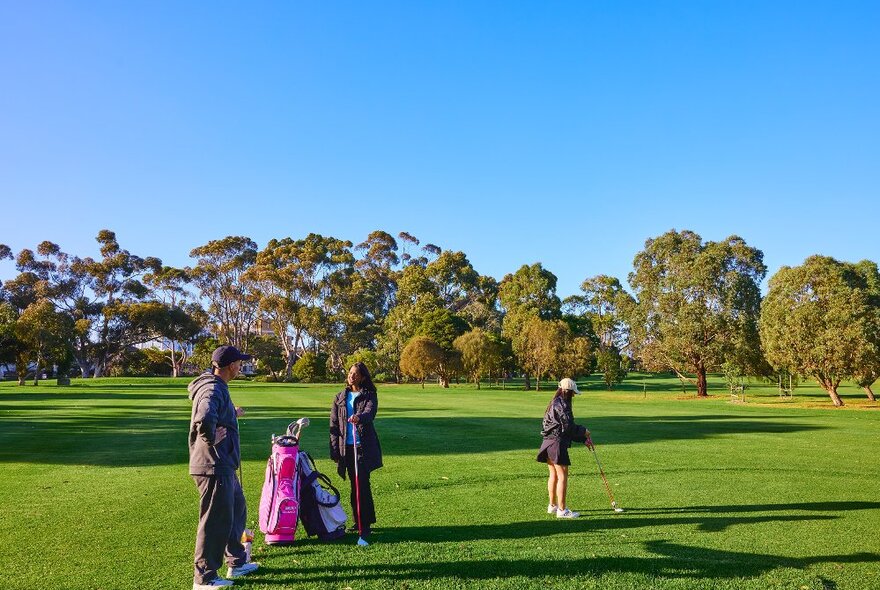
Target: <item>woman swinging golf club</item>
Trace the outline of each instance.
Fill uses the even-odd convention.
[[[537,457],[537,461],[547,463],[549,471],[548,486],[549,504],[547,508],[548,514],[555,514],[557,518],[576,518],[581,515],[566,507],[566,494],[570,461],[568,450],[572,442],[583,442],[592,447],[588,430],[583,426],[575,424],[572,409],[572,397],[580,393],[574,380],[565,377],[559,382],[557,391],[548,406],[543,419],[541,434],[544,440]]]
[[[366,545],[372,526],[376,521],[375,508],[370,485],[370,472],[383,466],[379,441],[373,424],[378,406],[377,392],[366,366],[359,361],[350,368],[347,379],[347,387],[336,395],[330,414],[330,457],[337,463],[337,471],[343,479],[347,476],[351,484],[351,507],[356,530],[359,534],[358,544]]]

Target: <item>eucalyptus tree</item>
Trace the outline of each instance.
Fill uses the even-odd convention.
[[[246,236],[229,236],[218,240],[214,240],[191,250],[190,257],[195,258],[196,263],[191,272],[192,279],[207,304],[207,312],[212,328],[223,344],[230,344],[242,349],[247,349],[248,340],[258,314],[259,296],[252,281],[243,280],[245,274],[256,261],[258,250],[257,244]]]
[[[602,375],[608,389],[612,389],[626,377],[629,367],[629,359],[626,355],[630,344],[630,339],[628,319],[635,305],[635,299],[625,291],[617,278],[606,275],[598,275],[586,279],[581,285],[582,295],[576,295],[566,298],[564,306],[570,313],[582,315],[588,319],[597,339],[596,353],[597,369]]]
[[[417,264],[407,264],[398,276],[395,304],[389,311],[382,322],[382,329],[377,338],[377,350],[387,359],[395,374],[395,380],[400,380],[399,365],[404,347],[416,333],[422,317],[442,306],[442,301],[437,292],[435,283],[431,281],[424,266]]]
[[[141,258],[120,247],[115,233],[106,229],[100,231],[97,236],[101,258],[87,262],[86,269],[92,279],[89,286],[102,306],[101,316],[95,327],[96,335],[95,369],[94,376],[99,377],[103,375],[112,361],[130,346],[146,342],[156,337],[155,324],[138,324],[141,319],[149,322],[155,318],[155,309],[147,299],[151,294],[150,288],[144,284],[143,278],[148,272],[161,270],[161,261],[154,257]]]
[[[747,370],[759,366],[760,348],[757,324],[760,311],[760,282],[766,274],[762,251],[750,246],[739,236],[731,236],[720,242],[705,241],[694,232],[672,230],[660,236],[647,240],[644,249],[634,257],[634,271],[628,276],[637,301],[632,312],[630,327],[634,349],[648,369],[659,370],[671,369],[682,379],[696,384],[698,396],[707,396],[706,372],[719,369],[724,362],[733,362]],[[688,372],[697,374],[695,380],[685,376]]]
[[[874,296],[866,278],[851,265],[826,256],[815,255],[806,259],[801,266],[783,267],[770,279],[768,292],[762,304],[760,323],[761,338],[767,359],[774,367],[813,377],[828,394],[836,407],[845,405],[837,391],[842,380],[852,378],[868,367],[875,366],[878,347],[879,310],[873,300]]]
[[[352,291],[355,300],[346,307],[361,317],[359,330],[355,329],[352,340],[353,350],[362,347],[375,346],[375,339],[381,329],[382,322],[394,304],[397,290],[398,267],[400,263],[397,241],[387,232],[379,230],[370,233],[365,240],[355,247],[355,251],[360,252],[361,256],[354,264],[359,276],[353,279]],[[353,316],[345,325],[350,326],[355,319]]]
[[[300,352],[309,344],[318,349],[322,343],[329,348],[333,347],[333,339],[341,329],[336,312],[342,301],[341,293],[350,282],[350,277],[353,272],[354,258],[351,252],[351,242],[312,233],[305,238],[297,240],[289,238],[271,240],[263,250],[258,253],[255,263],[243,276],[259,297],[259,310],[268,321],[283,350],[286,361],[285,374],[289,376]]]
[[[132,307],[147,301],[151,292],[142,280],[146,273],[161,267],[161,262],[154,257],[141,258],[120,247],[114,232],[105,229],[100,231],[96,238],[100,248],[100,258],[70,256],[62,251],[58,245],[48,241],[39,244],[36,252],[26,249],[19,253],[16,262],[20,275],[13,281],[20,285],[31,284],[36,297],[50,300],[57,310],[68,315],[73,323],[73,355],[86,377],[92,368],[95,377],[100,377],[114,358],[129,346],[143,342],[139,339],[146,334],[145,327],[131,324],[139,315],[131,313]]]
[[[21,344],[17,365],[19,385],[24,384],[25,374],[30,363],[34,366],[34,385],[37,385],[43,368],[62,362],[69,354],[73,323],[69,315],[57,312],[51,301],[44,298],[38,300],[27,307],[16,320],[14,331],[16,337]]]
[[[524,330],[527,323],[532,319],[550,320],[561,319],[561,302],[556,293],[557,278],[553,273],[547,270],[539,263],[529,265],[524,265],[515,272],[504,277],[499,286],[498,299],[504,314],[502,325],[502,335],[510,340],[513,351],[520,365],[525,371],[525,388],[530,389],[530,374],[535,364],[526,360],[534,356]]]
[[[158,334],[169,344],[166,354],[173,378],[179,376],[188,358],[196,337],[204,330],[208,321],[206,314],[187,287],[192,281],[191,270],[187,268],[182,269],[168,266],[164,266],[144,276],[144,281],[152,290],[153,297],[164,306],[165,320],[160,322],[157,327]]]

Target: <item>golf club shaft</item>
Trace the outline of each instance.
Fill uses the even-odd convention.
[[[617,507],[614,497],[607,479],[604,473],[601,463],[595,450],[594,446],[590,448],[597,463],[598,468],[607,494],[611,502],[613,508]]]
[[[353,440],[354,466],[355,484],[356,507],[357,515],[357,522],[359,538],[362,538],[362,527],[360,505],[360,491],[358,471],[357,441]]]

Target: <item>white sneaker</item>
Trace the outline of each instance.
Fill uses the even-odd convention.
[[[572,511],[569,509],[558,509],[556,514],[557,518],[571,519],[578,518],[581,513]]]
[[[233,586],[233,582],[229,580],[219,577],[207,583],[201,584],[193,583],[193,590],[210,590],[221,587],[229,587]]]
[[[558,510],[557,506],[553,504],[549,504],[547,508],[547,513],[550,514],[555,514]]]
[[[227,578],[233,578],[247,575],[257,570],[259,566],[259,564],[255,562],[248,562],[236,567],[229,567],[227,571]]]

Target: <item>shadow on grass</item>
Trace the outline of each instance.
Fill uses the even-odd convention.
[[[0,462],[62,463],[113,466],[160,465],[186,462],[188,454],[186,442],[190,409],[185,399],[172,408],[163,401],[180,396],[156,394],[130,394],[123,397],[147,403],[82,406],[67,404],[0,404]],[[389,456],[438,455],[525,450],[536,451],[540,444],[540,418],[456,417],[390,417],[376,419],[384,454]],[[816,430],[822,426],[802,423],[784,417],[705,415],[647,417],[617,416],[596,417],[587,421],[595,440],[603,445],[641,443],[668,440],[696,440],[720,436],[768,433],[781,435]],[[326,456],[328,444],[328,405],[293,405],[289,408],[249,404],[246,416],[240,420],[243,460],[248,461],[268,457],[270,434],[284,434],[289,423],[301,416],[310,416],[314,425],[304,433],[304,444],[318,459]],[[116,399],[112,394],[86,394],[66,399],[86,403],[90,400]]]
[[[654,555],[627,557],[620,556],[572,559],[497,559],[463,560],[438,562],[392,563],[358,566],[356,571],[343,568],[332,570],[328,568],[267,567],[265,572],[274,574],[272,581],[293,586],[305,583],[332,583],[355,578],[360,580],[415,581],[433,581],[442,580],[476,582],[497,579],[519,578],[542,579],[579,576],[584,577],[597,577],[610,574],[632,574],[655,577],[691,579],[713,579],[754,578],[781,567],[799,569],[822,563],[870,563],[880,561],[880,555],[873,553],[826,555],[797,558],[747,552],[740,552],[694,547],[659,540],[643,543],[643,550]]]

